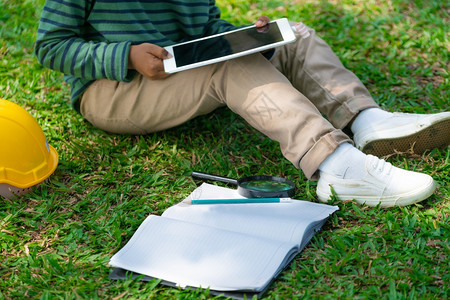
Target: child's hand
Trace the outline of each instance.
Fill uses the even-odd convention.
[[[266,32],[268,31],[268,27],[265,26],[270,22],[270,21],[269,17],[265,16],[260,16],[256,22],[255,25],[258,29],[259,32]]]
[[[170,58],[171,56],[165,49],[157,45],[148,43],[144,43],[139,45],[132,45],[130,48],[128,64],[128,69],[134,69],[144,76],[152,80],[156,80],[165,78],[169,76],[164,70],[163,59]]]

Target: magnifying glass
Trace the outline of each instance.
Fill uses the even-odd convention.
[[[217,181],[237,186],[238,193],[243,196],[249,198],[283,198],[292,197],[295,193],[295,184],[290,180],[283,178],[274,176],[260,175],[245,177],[239,179],[235,179],[216,175],[193,171],[191,175],[194,179],[198,179],[212,181]]]

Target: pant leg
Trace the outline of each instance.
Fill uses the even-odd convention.
[[[176,126],[199,115],[207,113],[224,104],[241,116],[252,126],[270,138],[280,143],[281,150],[284,156],[294,164],[297,168],[301,168],[308,178],[315,179],[315,173],[322,161],[333,152],[338,145],[351,140],[342,131],[335,128],[323,117],[311,101],[295,89],[285,76],[260,54],[255,54],[204,67],[177,73],[163,80],[151,81],[139,75],[130,83],[120,83],[107,80],[100,80],[93,84],[84,94],[81,100],[81,113],[94,125],[104,130],[119,133],[143,134]]]
[[[226,104],[232,110],[241,116],[252,126],[273,140],[279,142],[283,155],[297,167],[302,169],[308,179],[317,179],[316,171],[321,163],[342,143],[352,141],[342,131],[333,127],[321,114],[311,101],[296,89],[283,74],[278,71],[275,67],[260,54],[256,54],[228,61],[212,79],[214,86],[213,92],[213,96]]]
[[[224,104],[213,98],[208,96],[207,92],[212,71],[211,68],[201,68],[175,74],[163,80],[150,80],[138,73],[130,83],[113,81],[107,79],[97,80],[82,95],[80,107],[81,114],[94,126],[108,132],[115,133],[141,135],[172,128],[200,115],[209,113]]]
[[[274,66],[284,74],[296,88],[315,104],[321,113],[325,115],[332,124],[337,128],[343,129],[361,110],[371,107],[378,107],[368,91],[361,81],[350,71],[346,69],[332,50],[325,42],[316,35],[314,30],[309,29],[310,37],[304,38],[298,34],[296,42],[277,48],[271,60]]]

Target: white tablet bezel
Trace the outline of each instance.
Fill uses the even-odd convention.
[[[211,64],[234,58],[270,49],[295,41],[296,37],[289,22],[286,18],[282,18],[270,22],[270,24],[277,24],[278,27],[282,36],[282,41],[277,42],[266,45],[245,51],[220,57],[179,67],[176,66],[176,60],[173,48],[178,45],[182,45],[194,42],[199,40],[203,40],[220,36],[229,34],[229,33],[256,27],[255,25],[250,26],[214,35],[170,46],[164,47],[172,56],[171,58],[163,60],[165,72],[168,73],[173,73],[194,68]]]

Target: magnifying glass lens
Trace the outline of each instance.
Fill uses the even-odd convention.
[[[273,181],[269,180],[254,180],[256,181],[252,181],[242,182],[241,187],[257,191],[269,192],[278,191],[283,191],[288,190],[292,188],[289,184],[282,182]]]

